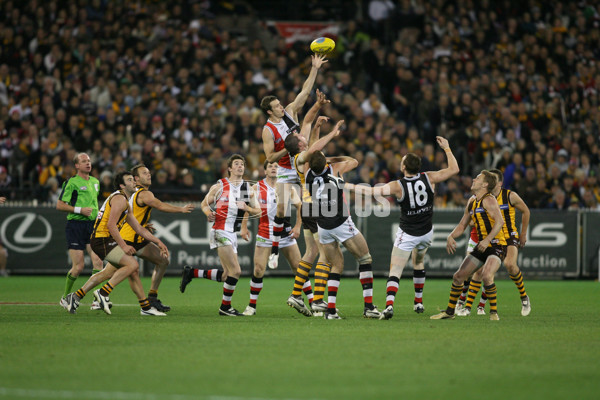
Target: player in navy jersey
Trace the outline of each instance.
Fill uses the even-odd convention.
[[[387,283],[386,307],[381,314],[381,319],[390,319],[394,315],[393,307],[402,272],[411,254],[414,268],[413,281],[415,290],[414,311],[418,313],[423,313],[424,309],[422,302],[423,287],[425,280],[424,257],[431,244],[433,236],[433,227],[432,223],[434,196],[434,185],[448,179],[459,172],[459,167],[446,139],[440,136],[435,139],[448,157],[448,167],[439,171],[419,172],[421,167],[421,159],[413,153],[409,153],[402,158],[401,169],[405,177],[375,188],[362,185],[346,185],[347,189],[353,190],[357,193],[379,196],[395,195],[401,207],[400,221],[392,251],[389,276]]]
[[[312,213],[317,219],[319,240],[323,247],[327,260],[331,265],[331,272],[327,281],[328,293],[328,304],[324,319],[340,319],[336,307],[336,301],[342,272],[344,268],[344,260],[340,247],[341,243],[357,260],[359,264],[360,279],[363,290],[364,307],[363,316],[367,318],[379,318],[381,314],[373,303],[373,284],[372,259],[365,238],[355,226],[350,215],[348,206],[343,193],[345,183],[340,176],[358,166],[358,161],[350,157],[345,157],[331,166],[322,152],[316,152],[310,157],[309,168],[306,172],[306,184],[311,196],[313,209]]]

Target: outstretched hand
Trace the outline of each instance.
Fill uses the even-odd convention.
[[[318,89],[316,89],[317,103],[319,103],[320,107],[331,102],[330,101],[325,94]]]
[[[312,67],[319,69],[323,64],[328,62],[329,61],[325,59],[326,55],[324,54],[314,54],[311,56],[312,60]]]

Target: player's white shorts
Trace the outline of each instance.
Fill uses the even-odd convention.
[[[237,232],[228,232],[223,230],[219,230],[211,229],[209,236],[210,249],[214,249],[220,247],[228,246],[232,246],[234,253],[237,253],[237,246],[238,248],[237,239]]]
[[[474,249],[477,245],[479,243],[475,241],[470,238],[468,243],[466,251],[468,255],[469,254],[474,250]]]
[[[278,165],[277,176],[277,183],[299,183],[298,175],[294,169],[290,169],[279,166]]]
[[[321,228],[319,225],[318,229],[319,241],[322,244],[326,244],[331,243],[336,241],[342,243],[360,233],[358,229],[355,226],[350,216],[346,221],[339,226],[335,228],[330,230]]]
[[[414,236],[410,235],[405,232],[399,227],[397,231],[395,240],[393,246],[401,250],[410,252],[414,249],[422,250],[427,249],[431,246],[433,237],[433,229],[426,234],[421,236]]]
[[[291,246],[297,244],[296,239],[292,238],[291,235],[284,238],[279,241],[279,248],[283,248]],[[259,247],[266,247],[271,248],[272,246],[272,240],[270,239],[266,239],[258,235],[256,237],[256,246]]]

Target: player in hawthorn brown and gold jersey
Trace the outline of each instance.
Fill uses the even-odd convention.
[[[151,232],[153,231],[152,226],[149,222],[153,208],[163,212],[172,213],[189,213],[195,208],[193,204],[187,204],[181,207],[165,203],[156,198],[149,188],[151,184],[151,174],[148,168],[144,165],[138,165],[133,167],[131,171],[136,183],[136,190],[129,200],[130,209],[137,221]],[[150,242],[137,233],[129,223],[125,222],[120,231],[121,235],[127,244],[135,248],[137,256],[155,265],[151,280],[151,284],[148,296],[151,306],[162,312],[166,312],[170,311],[170,307],[161,303],[158,297],[158,289],[170,260],[162,254],[159,248],[155,244]]]
[[[467,255],[454,275],[447,309],[441,313],[431,316],[431,319],[454,319],[456,303],[461,293],[464,281],[477,269],[482,268],[482,274],[484,285],[490,301],[490,320],[498,320],[496,297],[496,286],[494,282],[494,275],[505,256],[506,248],[506,241],[503,229],[504,223],[500,209],[496,200],[491,193],[497,182],[496,175],[484,169],[474,180],[471,188],[473,195],[465,209],[464,215],[459,223],[450,234],[447,239],[447,252],[453,254],[456,250],[456,243],[455,238],[459,237],[469,226],[472,220],[477,230],[479,241],[474,250]]]
[[[313,129],[311,129],[312,118],[310,121],[307,114],[302,129],[311,131],[308,144],[305,139],[305,135],[291,135],[286,138],[285,145],[288,152],[293,158],[293,166],[301,182],[302,198],[303,203],[302,212],[306,249],[295,275],[293,290],[286,303],[304,315],[308,316],[314,313],[317,317],[327,310],[327,304],[323,299],[331,266],[327,261],[323,248],[318,239],[318,229],[316,218],[311,214],[312,202],[310,194],[306,187],[305,180],[305,172],[308,168],[308,162],[312,154],[323,149],[333,138],[339,134],[339,130],[344,121],[339,121],[331,132],[322,138],[319,138],[321,126],[329,118],[322,116],[318,118]],[[310,305],[311,311],[304,304],[301,297],[302,289],[309,280],[309,274],[315,258],[319,255],[315,272],[315,289],[314,300]],[[316,104],[327,101],[324,95],[318,92],[319,97]]]
[[[502,188],[503,180],[503,172],[497,169],[489,171],[495,174],[498,180],[496,185],[491,194],[496,198],[503,216],[507,245],[506,256],[504,260],[504,264],[519,292],[522,305],[521,316],[528,316],[531,311],[531,306],[529,298],[525,290],[522,273],[517,264],[518,253],[518,249],[524,247],[527,240],[527,233],[530,217],[530,212],[528,207],[518,194],[508,189]],[[468,293],[464,307],[460,310],[457,304],[457,315],[462,316],[466,316],[470,315],[473,302],[482,284],[482,273],[479,269],[473,275],[469,283],[463,287],[463,294]],[[478,308],[478,314],[485,314],[484,308],[487,295],[484,290]],[[515,210],[519,210],[522,215],[520,234],[517,229],[515,217]]]
[[[109,303],[109,295],[115,286],[129,277],[131,289],[138,297],[141,309],[141,315],[149,315],[162,316],[167,315],[150,306],[139,277],[139,264],[133,256],[136,252],[135,248],[127,244],[121,235],[119,230],[126,221],[144,239],[157,245],[163,257],[168,258],[168,250],[165,245],[138,222],[131,211],[128,200],[136,190],[136,186],[134,178],[130,172],[121,172],[114,178],[115,191],[105,201],[98,214],[90,241],[92,249],[100,258],[109,262],[103,271],[91,276],[87,283],[78,291],[67,296],[67,310],[71,313],[75,313],[80,301],[89,290],[106,279],[111,278],[101,289],[94,291],[94,296],[102,308],[107,314],[111,314]]]

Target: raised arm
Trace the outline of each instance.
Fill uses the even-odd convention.
[[[519,234],[519,244],[521,248],[525,246],[527,239],[527,234],[530,218],[530,211],[527,205],[517,193],[511,191],[509,197],[509,202],[518,210],[522,213],[521,228]]]
[[[329,118],[325,116],[319,116],[315,125],[311,131],[308,140],[308,145],[309,147],[313,145],[320,137],[320,133],[322,124],[325,122],[329,120]]]
[[[182,207],[175,206],[161,201],[154,196],[153,193],[147,190],[143,190],[137,197],[142,203],[142,205],[147,205],[151,207],[159,210],[163,212],[174,213],[189,213],[196,207],[192,204],[187,204]]]
[[[458,174],[459,170],[458,163],[449,146],[447,139],[437,135],[436,139],[441,148],[445,151],[448,161],[448,167],[444,169],[437,171],[430,172],[426,172],[432,185],[434,184],[445,181],[454,175]]]
[[[263,148],[267,160],[271,163],[279,161],[284,155],[288,153],[285,148],[281,150],[276,152],[274,148],[274,142],[272,133],[269,128],[265,127],[262,132]]]
[[[334,138],[340,134],[340,128],[344,121],[345,120],[340,120],[335,126],[332,131],[325,136],[319,139],[305,151],[301,153],[298,157],[297,164],[302,164],[308,161],[313,153],[320,151]]]
[[[302,108],[306,102],[314,84],[319,69],[323,64],[327,62],[325,59],[325,55],[312,55],[312,65],[311,70],[308,77],[303,85],[301,92],[297,96],[292,103],[291,103],[286,107],[286,111],[297,121],[297,114]]]

